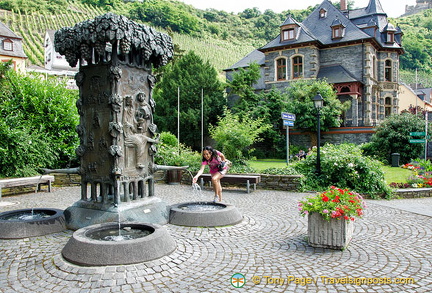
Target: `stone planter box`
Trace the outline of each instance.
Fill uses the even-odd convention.
[[[317,213],[312,213],[308,215],[308,242],[310,246],[314,247],[325,248],[338,249],[342,250],[346,248],[350,242],[352,238],[353,232],[353,221],[342,219],[332,219],[329,221],[323,218],[321,214]]]

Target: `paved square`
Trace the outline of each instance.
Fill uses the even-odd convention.
[[[168,224],[166,228],[177,243],[177,249],[171,254],[160,259],[140,264],[100,267],[81,267],[69,263],[62,258],[61,251],[73,232],[69,231],[38,237],[13,240],[0,240],[0,292],[6,292],[242,292],[432,292],[432,217],[426,213],[418,214],[407,208],[414,200],[405,200],[400,204],[369,200],[364,219],[356,220],[353,240],[345,251],[313,248],[308,246],[305,240],[307,232],[307,219],[299,216],[296,203],[306,194],[259,190],[249,194],[241,190],[224,190],[224,201],[235,205],[242,213],[245,219],[240,223],[231,227],[203,228],[182,227]],[[56,188],[50,193],[34,193],[1,198],[0,211],[37,207],[65,209],[80,198],[80,187]],[[196,195],[190,186],[157,184],[155,190],[156,195],[171,204],[196,200],[212,200],[213,192],[205,189],[202,196]],[[432,199],[420,199],[424,205],[431,207]]]

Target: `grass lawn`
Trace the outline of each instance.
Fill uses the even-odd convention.
[[[408,177],[414,173],[407,169],[399,168],[397,167],[383,166],[382,169],[384,173],[386,182],[389,184],[393,182],[402,183],[406,183]],[[249,161],[250,166],[258,171],[258,172],[269,168],[282,168],[286,166],[286,160],[282,159],[261,159],[259,160]]]
[[[382,169],[384,173],[386,182],[389,184],[393,182],[401,183],[405,183],[407,182],[407,178],[411,175],[413,175],[413,173],[411,170],[405,169],[398,167],[383,166]]]
[[[287,160],[281,159],[259,159],[261,160],[248,161],[248,162],[252,168],[256,169],[257,171],[261,171],[270,168],[282,168],[286,166],[287,166],[286,161]]]

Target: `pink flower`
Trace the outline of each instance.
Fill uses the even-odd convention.
[[[326,213],[326,214],[330,212],[326,209],[325,208],[322,212],[322,213]]]

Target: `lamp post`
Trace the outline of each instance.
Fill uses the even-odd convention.
[[[319,91],[316,96],[313,97],[313,99],[314,105],[317,110],[317,154],[316,171],[319,176],[321,174],[320,155],[320,111],[323,106],[324,99],[323,98],[320,94]]]

